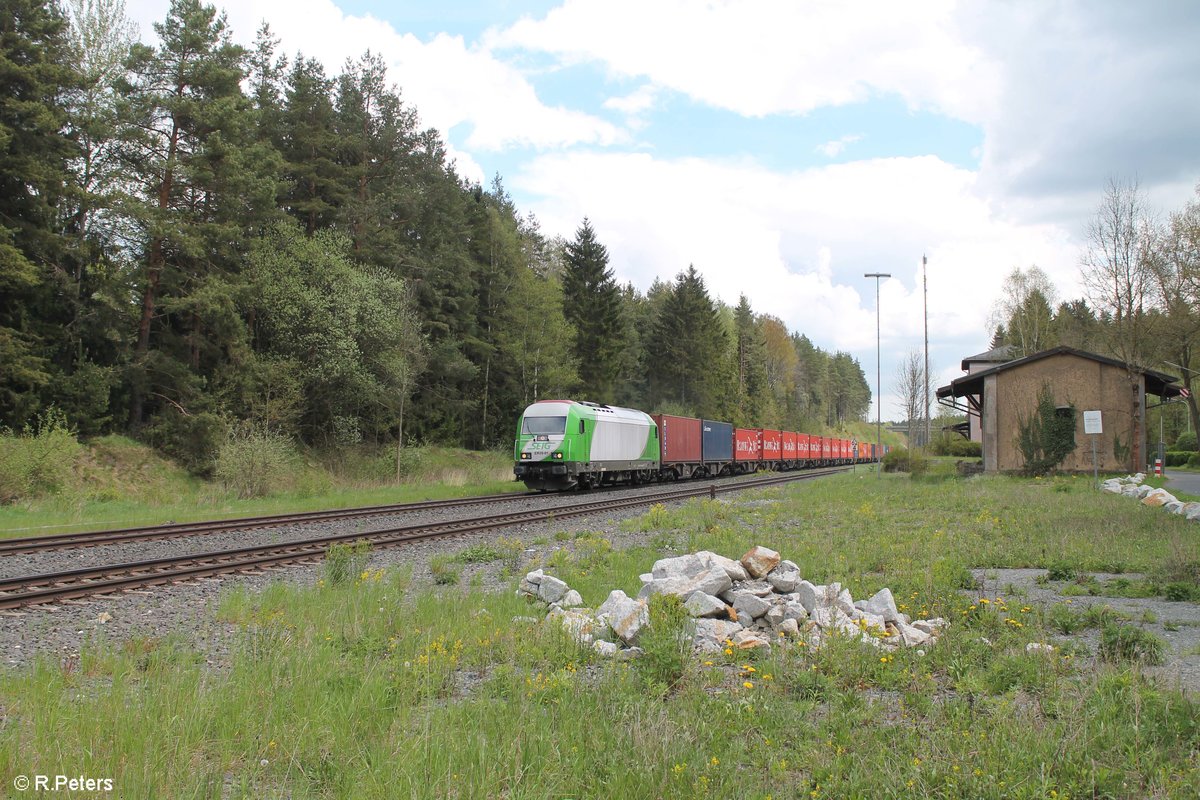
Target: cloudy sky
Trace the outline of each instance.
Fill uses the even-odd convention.
[[[789,0],[465,0],[446,3],[368,0],[242,0],[225,6],[235,39],[248,43],[266,19],[289,53],[319,57],[332,74],[368,49],[384,56],[405,99],[447,139],[462,175],[486,183],[498,172],[521,209],[535,213],[545,232],[570,238],[584,215],[593,221],[619,279],[643,288],[695,264],[713,293],[731,305],[745,292],[756,311],[774,314],[827,349],[847,350],[857,357],[875,385],[875,283],[864,272],[892,273],[881,287],[884,418],[898,414],[891,386],[899,357],[922,342],[921,261],[928,255],[930,355],[938,386],[959,375],[960,358],[987,349],[987,319],[1008,270],[1037,264],[1051,276],[1063,298],[1079,296],[1079,257],[1085,226],[1109,177],[1138,179],[1152,206],[1165,214],[1193,197],[1200,174],[1200,7],[1194,0],[1015,0],[1006,2]],[[147,41],[169,0],[126,0]]]

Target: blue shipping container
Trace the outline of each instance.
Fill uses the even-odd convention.
[[[731,461],[733,457],[733,427],[730,423],[702,420],[702,457],[704,461]]]

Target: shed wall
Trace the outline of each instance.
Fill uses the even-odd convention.
[[[1033,414],[1042,385],[1048,383],[1057,406],[1073,405],[1076,411],[1076,448],[1064,461],[1061,468],[1068,471],[1092,471],[1091,437],[1083,432],[1083,410],[1101,410],[1104,430],[1096,439],[1097,463],[1101,471],[1135,471],[1135,456],[1139,462],[1144,449],[1142,426],[1138,421],[1144,414],[1141,387],[1131,388],[1125,369],[1068,354],[1061,354],[1009,369],[985,378],[985,403],[983,419],[983,433],[986,471],[1020,471],[1024,462],[1016,443],[1021,418]],[[989,444],[993,457],[988,457]]]

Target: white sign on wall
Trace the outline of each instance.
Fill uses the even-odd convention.
[[[1084,430],[1085,434],[1102,434],[1102,415],[1100,410],[1083,411],[1084,423]]]

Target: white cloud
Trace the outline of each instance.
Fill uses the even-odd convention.
[[[864,137],[858,134],[848,134],[834,140],[829,141],[817,146],[814,150],[829,158],[834,158],[840,155],[848,145],[862,140]]]
[[[931,0],[919,3],[873,2],[849,4],[836,0],[800,3],[790,0],[722,0],[700,4],[687,0],[589,2],[585,0],[568,0],[539,20],[525,19],[504,30],[492,32],[487,42],[493,48],[520,48],[557,54],[564,62],[602,61],[616,75],[642,77],[706,103],[752,117],[778,113],[804,113],[820,107],[864,101],[874,93],[897,93],[912,107],[930,107],[966,121],[979,121],[999,90],[993,64],[956,32],[953,0]]]
[[[619,97],[611,97],[604,102],[604,107],[629,115],[638,115],[652,109],[657,99],[658,91],[652,86],[648,84],[640,87],[630,94]]]
[[[977,125],[984,132],[980,178],[1011,213],[1062,223],[1078,233],[1110,175],[1139,176],[1146,190],[1165,196],[1168,207],[1184,202],[1200,171],[1200,152],[1194,145],[1200,125],[1200,47],[1200,5],[1182,0],[1151,4],[1023,1],[987,3],[934,0],[919,3],[770,0],[662,0],[658,2],[567,0],[538,19],[526,19],[490,35],[489,46],[551,53],[565,63],[599,63],[616,76],[641,78],[656,86],[680,92],[700,103],[751,117],[804,114],[821,108],[865,103],[881,95],[899,96],[911,108],[925,109]],[[836,140],[825,145],[831,158],[841,153]]]
[[[345,13],[331,0],[245,0],[227,8],[228,20],[236,41],[249,45],[263,19],[269,20],[273,31],[282,41],[282,50],[292,56],[298,50],[321,61],[330,75],[337,75],[347,59],[357,59],[367,50],[383,55],[389,67],[389,78],[401,88],[404,100],[417,108],[423,125],[435,127],[445,135],[458,125],[470,126],[466,147],[477,151],[495,151],[514,146],[545,148],[582,144],[607,145],[622,140],[623,132],[612,124],[583,112],[545,105],[520,71],[481,48],[467,45],[460,36],[440,34],[425,42],[408,33],[399,33],[388,23],[369,15],[358,16]],[[134,0],[127,5],[130,16],[141,25],[144,40],[153,36],[151,24],[165,18],[169,4],[163,0]],[[455,154],[467,171],[478,168],[468,154],[460,151]]]
[[[1026,226],[995,217],[988,199],[977,195],[975,174],[930,157],[856,162],[781,174],[749,162],[716,163],[694,159],[659,160],[645,154],[574,153],[540,156],[509,183],[535,199],[532,207],[550,230],[572,231],[585,215],[591,218],[619,277],[645,289],[655,277],[669,279],[692,263],[702,272],[711,291],[729,304],[745,292],[757,311],[775,315],[824,346],[874,355],[875,287],[863,272],[891,272],[880,288],[885,364],[922,334],[921,253],[929,253],[931,333],[940,341],[966,339],[970,348],[988,336],[985,320],[1004,274],[1014,266],[1037,263],[1055,277],[1074,281],[1076,250],[1060,229],[1044,225]]]

